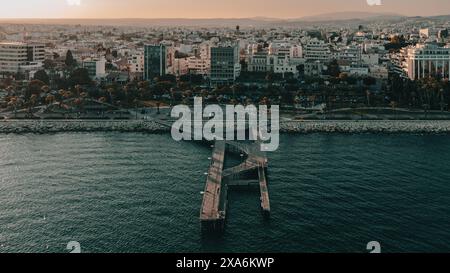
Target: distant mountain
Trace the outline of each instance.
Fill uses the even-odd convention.
[[[427,17],[429,18],[437,20],[448,20],[446,21],[450,20],[450,15],[439,15],[435,16]]]
[[[0,19],[0,23],[14,23],[37,24],[54,24],[85,25],[123,26],[158,27],[175,27],[179,26],[190,27],[234,27],[238,25],[242,27],[274,27],[278,26],[285,27],[300,27],[315,24],[319,22],[327,24],[342,23],[352,23],[357,24],[361,21],[365,21],[388,20],[393,22],[407,18],[415,18],[392,13],[353,12],[341,12],[324,14],[293,19],[283,19],[264,17],[240,18],[212,18],[200,19],[178,18],[128,18],[106,19]],[[450,18],[445,15],[434,17],[437,19],[446,18]],[[418,17],[421,18],[434,18],[432,17]]]
[[[405,17],[405,16],[393,13],[380,13],[364,12],[352,11],[350,12],[341,12],[322,14],[313,16],[309,16],[296,19],[291,21],[315,22],[337,21],[354,20],[356,19],[361,20],[385,19],[392,19]]]
[[[257,17],[255,18],[209,18],[201,19],[179,18],[128,18],[106,19],[0,19],[0,23],[17,23],[40,24],[53,24],[84,25],[124,26],[139,26],[174,27],[178,26],[191,27],[234,27],[238,25],[245,27],[267,26],[283,20],[263,17]]]

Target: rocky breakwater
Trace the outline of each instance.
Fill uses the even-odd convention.
[[[450,134],[450,120],[422,121],[423,120],[405,121],[333,121],[329,120],[325,121],[282,121],[280,125],[280,133],[345,133],[349,134],[364,133],[406,133],[429,134]],[[39,134],[69,132],[134,132],[157,133],[170,132],[170,128],[155,121],[143,120],[126,120],[122,121],[104,120],[9,120],[5,121],[0,121],[0,134],[17,134],[32,133]]]
[[[412,121],[397,121],[391,120],[393,121],[283,121],[280,125],[280,131],[283,133],[346,133],[350,134],[357,133],[406,133],[429,134],[450,134],[450,120],[425,121],[416,120]]]
[[[9,120],[7,121],[0,121],[0,133],[22,134],[27,133],[44,134],[49,133],[72,132],[144,132],[151,133],[168,132],[169,128],[153,121],[130,120],[124,121],[85,121],[81,120],[71,121],[60,120],[56,121],[46,120]]]

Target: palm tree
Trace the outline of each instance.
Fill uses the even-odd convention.
[[[395,119],[397,119],[396,110],[397,105],[398,107],[398,103],[394,101],[393,101],[389,103],[391,104],[390,105],[392,109]]]
[[[79,96],[82,91],[81,86],[79,85],[75,85],[75,89],[74,87],[76,94],[76,96],[79,97]]]
[[[111,87],[107,89],[107,91],[110,97],[111,104],[114,105],[114,101],[113,94],[115,90],[113,90],[115,89]]]
[[[64,95],[66,92],[66,90],[62,89],[61,88],[58,92],[60,102],[61,101],[64,99]]]
[[[47,85],[45,85],[41,87],[41,92],[46,93],[48,93],[50,91],[50,87]]]
[[[129,103],[129,87],[130,86],[126,85],[121,88],[123,93],[125,96],[125,104],[128,105]]]
[[[72,97],[73,95],[74,94],[70,91],[66,91],[65,93],[64,91],[63,97],[64,99],[68,99]]]
[[[294,99],[295,109],[295,114],[298,115],[299,115],[299,110],[298,106],[301,102],[300,97],[297,95],[299,94],[297,94]]]
[[[14,87],[10,85],[10,87],[9,85],[6,89],[8,96],[11,96],[14,91]]]
[[[138,108],[139,102],[136,98],[133,102],[135,106],[135,116],[136,114],[135,118],[137,121],[138,117]]]
[[[368,107],[370,107],[371,103],[370,105],[370,98],[371,94],[369,90],[366,90],[366,94],[367,102]]]
[[[440,94],[440,106],[441,112],[443,112],[446,105],[444,101],[444,90],[442,87],[439,92]]]
[[[157,109],[157,113],[159,116],[160,112],[160,108],[161,104],[159,101],[156,103]]]
[[[55,101],[55,97],[54,96],[50,94],[51,95],[47,95],[45,99],[46,104],[48,105],[54,102]]]
[[[32,114],[32,109],[36,104],[37,100],[37,96],[36,94],[32,94],[29,101],[28,106],[28,114],[31,118]]]
[[[18,99],[15,95],[14,97],[11,97],[9,102],[8,105],[13,107],[14,109],[14,118],[18,117],[17,116],[17,113]]]

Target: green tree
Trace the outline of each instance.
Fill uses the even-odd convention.
[[[337,60],[335,59],[334,59],[330,62],[329,67],[329,75],[336,78],[340,76],[340,68]]]
[[[43,65],[44,69],[54,69],[56,66],[55,62],[53,60],[47,59],[45,61],[44,59]]]
[[[42,91],[42,87],[45,86],[45,83],[39,80],[35,80],[37,79],[30,81],[30,82],[26,91],[25,97],[28,99],[34,94],[39,95]]]
[[[42,81],[44,83],[48,85],[50,81],[49,77],[45,70],[40,70],[35,73],[34,78],[36,80]]]
[[[90,85],[92,82],[87,69],[83,68],[79,68],[75,70],[74,70],[71,75],[69,79],[69,82],[70,86],[83,85]]]
[[[71,51],[72,50],[68,50],[66,54],[65,64],[69,67],[73,67],[76,66],[76,60],[75,60]]]
[[[363,80],[364,85],[369,86],[375,85],[376,83],[376,79],[372,77],[368,76],[369,77],[365,77]]]

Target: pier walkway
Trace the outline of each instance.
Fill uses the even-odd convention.
[[[268,160],[266,154],[261,151],[261,146],[259,141],[248,141],[242,142],[218,140],[214,142],[210,166],[207,174],[205,188],[203,194],[203,199],[200,211],[200,218],[202,229],[207,231],[220,232],[224,231],[227,212],[227,206],[228,202],[227,198],[229,189],[239,187],[248,187],[251,185],[259,185],[260,195],[260,205],[261,211],[264,217],[270,216],[270,203],[267,178]],[[238,165],[228,169],[224,169],[227,153],[239,153],[244,160]],[[154,120],[161,125],[171,127],[172,122],[164,120]]]
[[[225,142],[221,141],[217,141],[214,147],[211,162],[207,176],[205,188],[203,195],[203,199],[200,216],[201,221],[210,221],[219,222],[224,219],[225,215],[225,211],[221,211],[221,209],[225,209],[227,206],[221,205],[222,175],[225,157]],[[214,227],[217,223],[211,223]]]
[[[204,193],[200,216],[203,230],[218,232],[224,231],[226,217],[227,203],[227,192],[230,187],[236,187],[249,186],[253,184],[259,185],[260,193],[260,205],[263,216],[266,217],[270,216],[270,203],[267,179],[266,173],[268,165],[267,157],[260,150],[259,142],[246,143],[234,142],[216,141],[214,147]],[[245,160],[240,165],[227,169],[223,169],[225,157],[227,151],[241,153]]]

